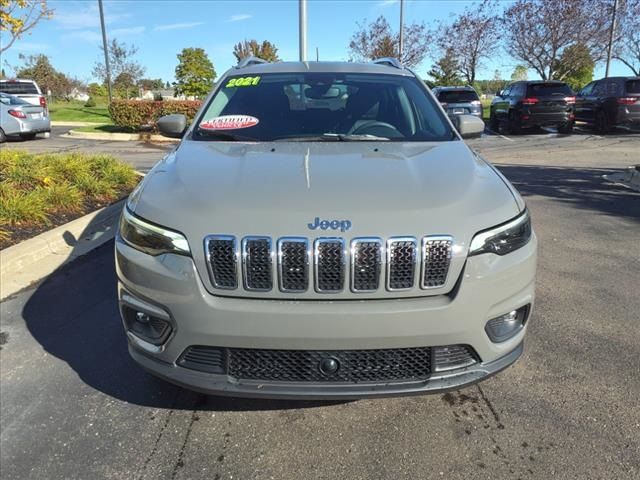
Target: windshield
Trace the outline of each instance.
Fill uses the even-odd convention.
[[[293,73],[227,77],[207,106],[194,131],[193,138],[197,140],[251,140],[262,141],[285,140],[334,140],[444,141],[457,138],[422,85],[415,78],[395,75],[341,74],[325,73]]]
[[[568,85],[560,83],[537,83],[535,84],[529,84],[527,96],[534,97],[540,96],[569,95],[569,96],[574,94]]]
[[[465,90],[447,90],[445,91],[440,91],[438,94],[438,101],[445,103],[469,103],[475,101],[479,101],[479,98],[475,91]]]

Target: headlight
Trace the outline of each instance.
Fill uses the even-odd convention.
[[[469,256],[484,253],[494,253],[498,255],[504,255],[514,251],[522,247],[528,243],[531,237],[532,233],[530,218],[528,211],[526,209],[520,216],[506,223],[488,230],[477,233],[470,244]]]
[[[135,216],[126,208],[122,212],[119,234],[122,239],[132,247],[148,254],[156,256],[165,253],[171,253],[190,256],[190,249],[186,238],[181,234],[147,222]]]

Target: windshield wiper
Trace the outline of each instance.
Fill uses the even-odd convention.
[[[257,141],[257,139],[250,137],[238,135],[220,131],[209,130],[201,128],[196,128],[196,134],[205,137],[210,137],[219,139],[223,141]]]
[[[339,141],[388,141],[391,140],[387,137],[378,136],[369,134],[343,134],[329,133],[325,133],[321,138],[331,139],[335,138]]]

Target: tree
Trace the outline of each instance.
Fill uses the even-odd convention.
[[[528,67],[533,69],[545,80],[554,78],[554,69],[564,49],[575,44],[582,44],[588,48],[593,59],[598,61],[604,58],[608,38],[611,10],[610,6],[601,0],[516,0],[505,12],[503,18],[507,49],[511,56],[521,61]]]
[[[138,86],[145,90],[156,90],[163,89],[165,84],[162,80],[158,78],[159,79],[142,79],[137,82]]]
[[[350,57],[351,61],[364,61],[387,57],[398,57],[399,43],[399,35],[394,32],[385,18],[381,15],[376,21],[367,25],[366,20],[361,23],[357,23],[357,31],[352,35],[349,45]],[[405,66],[414,67],[420,63],[428,53],[432,35],[427,31],[424,23],[414,23],[410,25],[405,25],[403,31],[403,52],[400,60]]]
[[[511,80],[514,81],[523,81],[528,79],[528,68],[524,65],[517,65],[514,70],[511,76]]]
[[[0,32],[7,32],[8,41],[3,33],[3,40],[0,46],[0,54],[10,48],[14,42],[32,29],[43,19],[51,19],[55,10],[48,8],[46,0],[0,0]]]
[[[38,84],[44,93],[51,91],[53,96],[57,98],[63,98],[69,95],[75,86],[79,86],[80,83],[70,78],[63,73],[56,70],[51,64],[47,56],[42,54],[28,56],[20,55],[19,58],[24,61],[24,65],[16,70],[17,77],[34,79]]]
[[[459,85],[462,81],[462,80],[459,74],[459,65],[452,49],[448,49],[443,57],[434,64],[428,74],[429,76],[433,78],[435,86],[450,86]]]
[[[459,70],[469,84],[473,84],[476,78],[476,74],[483,60],[490,57],[496,51],[500,38],[499,18],[495,13],[497,6],[495,0],[483,0],[482,2],[469,8],[467,8],[450,23],[441,23],[437,29],[432,33],[441,52],[451,50],[455,53],[459,66]]]
[[[206,96],[212,88],[216,77],[216,73],[213,65],[206,53],[202,48],[184,48],[181,53],[177,55],[179,62],[175,70],[176,83],[173,84],[175,88],[176,94],[183,94],[187,96],[202,97]]]
[[[125,43],[120,43],[117,39],[113,38],[107,46],[109,61],[111,72],[111,78],[115,79],[126,72],[127,76],[125,78],[131,79],[135,83],[141,78],[146,69],[133,59],[138,50],[134,45],[129,46]],[[100,60],[94,64],[93,75],[102,80],[106,85],[107,77],[106,66]],[[101,46],[103,53],[105,51]]]
[[[592,80],[595,64],[587,47],[581,44],[576,44],[566,48],[557,62],[554,68],[554,79],[563,80],[576,91],[579,90]]]
[[[136,83],[130,73],[123,71],[114,79],[113,86],[116,93],[118,97],[127,99],[135,95],[137,91]]]
[[[264,40],[260,45],[257,40],[253,39],[252,40],[240,42],[234,46],[233,53],[237,60],[239,61],[245,57],[252,56],[263,59],[269,62],[275,62],[280,60],[277,54],[278,48],[272,43],[266,40]]]
[[[640,76],[640,0],[627,0],[622,1],[617,12],[619,20],[615,38],[613,53],[613,57],[621,62],[629,68],[635,76]]]
[[[93,82],[88,85],[88,89],[87,90],[89,95],[94,98],[97,97],[106,97],[108,94],[107,88],[104,84],[100,84]]]

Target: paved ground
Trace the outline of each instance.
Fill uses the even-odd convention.
[[[538,300],[523,358],[510,369],[484,383],[451,394],[337,403],[297,403],[213,398],[178,389],[141,372],[128,358],[116,308],[111,243],[61,270],[45,282],[0,304],[0,328],[5,342],[0,353],[1,406],[0,465],[2,479],[108,478],[113,479],[312,479],[428,479],[640,479],[640,255],[640,194],[602,181],[601,175],[640,161],[640,135],[626,132],[603,138],[586,134],[563,137],[545,133],[514,138],[486,137],[470,143],[496,164],[526,197],[540,240]]]

